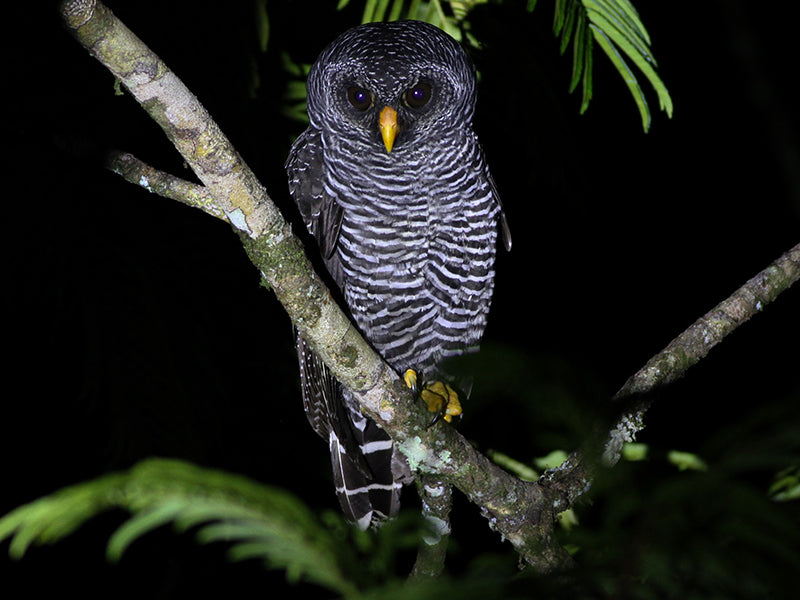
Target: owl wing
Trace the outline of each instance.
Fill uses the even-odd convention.
[[[335,200],[327,195],[324,188],[325,169],[321,133],[310,126],[295,142],[286,163],[286,168],[289,180],[289,190],[303,218],[308,231],[315,237],[327,266],[329,261],[334,260],[334,253],[342,224],[343,210]],[[338,278],[340,270],[332,274],[341,287],[342,281]]]
[[[302,394],[305,411],[312,428],[329,444],[336,493],[345,515],[363,529],[373,522],[396,515],[399,505],[399,491],[404,480],[395,475],[392,444],[387,434],[362,415],[358,406],[345,401],[342,387],[298,331],[296,332],[296,348],[300,365]],[[323,181],[325,175],[320,132],[309,127],[294,143],[286,165],[290,191],[309,231],[316,239],[328,270],[338,286],[343,286],[343,274],[336,249],[343,215],[342,208],[325,193]]]

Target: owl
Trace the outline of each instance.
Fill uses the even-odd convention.
[[[476,101],[476,70],[457,41],[435,26],[417,21],[366,24],[350,29],[333,41],[314,62],[307,80],[309,126],[295,141],[286,164],[290,193],[319,250],[334,290],[362,335],[393,369],[420,393],[432,409],[449,416],[460,412],[458,398],[443,364],[446,359],[476,351],[485,328],[494,285],[494,267],[498,231],[510,250],[510,237],[500,199],[472,124]],[[336,381],[299,332],[296,339],[305,412],[314,430],[329,444],[336,493],[346,517],[363,529],[397,514],[401,487],[413,479],[406,462],[386,433],[361,411],[351,392]]]

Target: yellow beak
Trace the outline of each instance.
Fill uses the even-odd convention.
[[[384,143],[388,153],[391,152],[398,129],[397,116],[397,112],[392,108],[386,105],[381,112],[379,118],[379,126]]]

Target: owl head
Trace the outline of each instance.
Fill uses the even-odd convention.
[[[398,21],[386,23],[370,23],[350,29],[333,41],[321,54],[310,70],[308,81],[308,113],[312,126],[328,134],[355,141],[375,151],[399,153],[432,142],[454,130],[470,128],[476,100],[476,81],[474,67],[465,52],[455,40],[437,27],[418,21]]]

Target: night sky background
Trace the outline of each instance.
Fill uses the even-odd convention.
[[[595,419],[610,415],[609,399],[625,380],[686,327],[800,240],[800,156],[798,145],[796,20],[754,0],[714,1],[679,8],[673,3],[637,2],[676,111],[670,121],[644,81],[654,118],[650,133],[643,133],[638,112],[619,75],[596,46],[593,100],[587,114],[579,116],[580,95],[567,93],[572,58],[560,56],[551,30],[552,5],[544,1],[529,15],[520,1],[480,7],[471,21],[484,49],[473,56],[482,75],[476,125],[505,205],[514,243],[511,253],[500,252],[495,297],[482,355],[463,362],[476,381],[459,429],[482,450],[497,449],[523,461],[578,445]],[[118,148],[173,174],[192,177],[161,131],[128,95],[115,95],[113,77],[62,29],[53,1],[12,7],[3,72],[4,209],[4,379],[1,513],[58,489],[156,456],[177,457],[286,488],[316,509],[336,509],[326,445],[308,426],[302,409],[290,321],[247,259],[232,228],[195,210],[147,193],[102,168],[104,152]],[[776,471],[800,462],[800,288],[794,287],[724,342],[678,383],[658,393],[640,440],[652,446],[648,463],[621,466],[580,518],[586,531],[597,531],[607,557],[593,561],[616,573],[613,558],[655,547],[685,553],[699,540],[712,544],[722,568],[720,590],[745,596],[749,574],[728,557],[763,555],[724,523],[751,524],[767,514],[788,537],[780,543],[797,555],[798,503],[737,508],[730,489],[764,495]],[[176,73],[210,112],[300,232],[282,171],[290,143],[305,125],[282,115],[288,74],[282,67],[281,52],[308,64],[335,35],[360,21],[360,4],[338,13],[334,3],[269,0],[271,34],[267,53],[259,52],[251,2],[147,1],[107,3]],[[18,564],[0,556],[3,586],[22,582],[28,594],[78,592],[92,598],[121,588],[138,597],[180,597],[199,592],[239,595],[257,585],[280,597],[285,576],[252,563],[228,564],[222,546],[198,547],[190,536],[158,532],[136,542],[118,566],[105,564],[105,541],[125,515],[112,512],[52,547],[36,548]],[[452,567],[456,572],[480,554],[510,555],[473,507],[456,499]],[[670,449],[696,452],[708,462],[710,475],[680,473],[663,459]],[[773,584],[780,598],[789,567],[770,561],[773,571],[751,575]],[[679,527],[658,527],[669,514],[681,514]],[[637,507],[621,516],[620,502]]]

